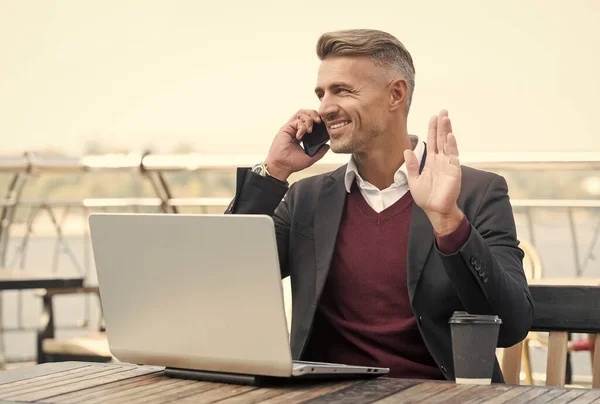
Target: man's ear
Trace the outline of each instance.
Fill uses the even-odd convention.
[[[399,108],[405,109],[406,104],[407,100],[408,90],[406,81],[400,78],[392,81],[389,88],[390,92],[390,110],[393,111]]]

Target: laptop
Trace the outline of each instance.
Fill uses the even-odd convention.
[[[338,364],[292,361],[273,219],[264,215],[212,215],[97,213],[89,216],[90,232],[109,346],[116,359],[122,362],[144,365],[164,366],[169,376],[206,380],[250,384],[281,378],[343,378],[377,376],[388,373],[389,369]]]

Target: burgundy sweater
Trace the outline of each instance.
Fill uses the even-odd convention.
[[[345,205],[330,270],[315,316],[312,331],[303,359],[307,360],[356,365],[390,367],[390,377],[402,377],[428,379],[443,379],[443,375],[435,363],[423,341],[410,305],[407,286],[407,255],[411,208],[413,201],[410,191],[394,204],[380,213],[373,210],[363,198],[358,188],[354,185]],[[468,237],[470,226],[463,220],[461,241]]]

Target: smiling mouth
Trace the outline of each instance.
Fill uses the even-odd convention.
[[[352,121],[345,121],[338,123],[329,126],[329,129],[333,130],[341,128],[348,125]]]

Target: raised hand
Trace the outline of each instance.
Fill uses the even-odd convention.
[[[457,206],[457,200],[461,186],[461,171],[458,148],[447,111],[443,110],[440,114],[431,118],[429,122],[427,141],[427,153],[424,167],[420,175],[418,162],[413,150],[405,150],[404,155],[407,167],[409,188],[416,204],[424,210],[431,222],[435,231],[442,235],[450,233],[457,228],[464,215]]]
[[[293,173],[309,167],[319,160],[326,154],[329,149],[329,145],[324,146],[316,155],[309,157],[298,143],[306,133],[312,132],[313,122],[321,122],[321,118],[315,110],[300,110],[290,118],[290,120],[283,126],[275,137],[271,146],[265,163],[270,174],[274,177],[284,181]]]

